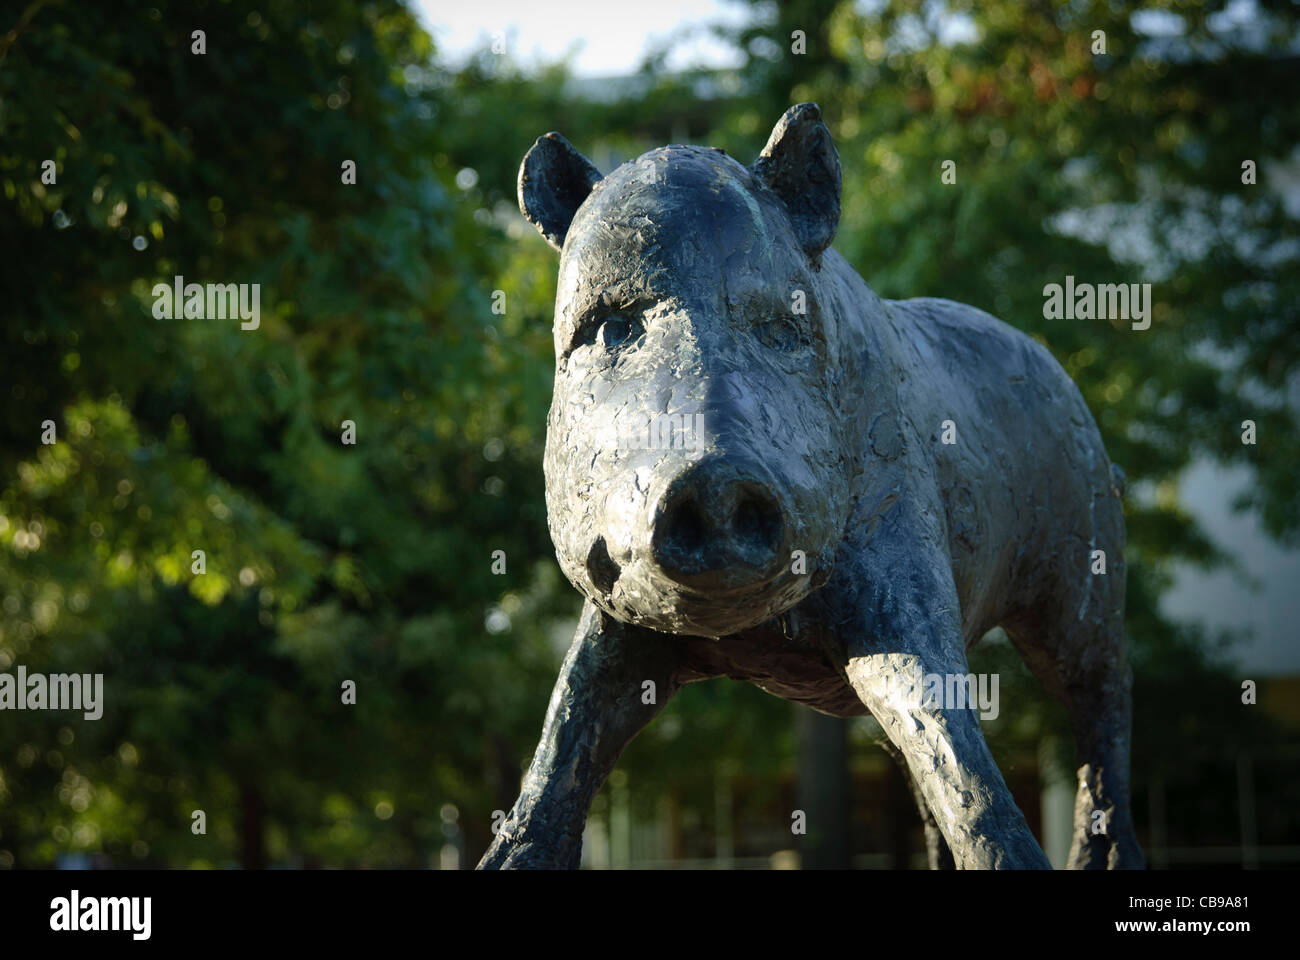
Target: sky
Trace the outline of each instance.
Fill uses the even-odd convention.
[[[509,53],[523,65],[557,61],[572,53],[571,70],[579,77],[625,75],[637,69],[645,53],[669,37],[686,31],[686,39],[674,45],[667,67],[737,67],[736,51],[707,35],[707,27],[714,23],[739,24],[751,13],[748,4],[701,0],[656,0],[650,3],[572,2],[526,3],[516,0],[416,0],[423,24],[434,36],[442,63],[455,68],[474,50],[491,43],[496,32],[504,35]],[[1251,516],[1233,513],[1228,505],[1246,480],[1244,473],[1200,462],[1185,474],[1180,488],[1185,506],[1201,521],[1210,537],[1237,556],[1259,589],[1254,590],[1236,574],[1226,571],[1207,574],[1188,568],[1178,568],[1174,586],[1161,601],[1166,614],[1182,619],[1199,619],[1212,628],[1228,628],[1244,639],[1235,652],[1244,669],[1268,673],[1300,673],[1300,642],[1296,642],[1300,621],[1300,551],[1285,551],[1270,540]],[[1224,16],[1234,21],[1248,18],[1250,2],[1233,0]],[[1152,35],[1165,34],[1169,25],[1159,21],[1142,25]]]
[[[708,0],[656,0],[646,3],[576,0],[527,3],[509,0],[415,0],[424,26],[431,32],[445,63],[458,66],[470,51],[490,44],[498,31],[505,36],[508,51],[523,65],[561,60],[569,52],[577,52],[571,66],[576,76],[620,75],[633,72],[654,41],[664,39],[683,28],[703,28],[714,23],[738,24],[749,16],[749,5]],[[676,71],[690,66],[731,67],[739,65],[738,52],[697,29],[686,42],[675,45],[667,67]]]

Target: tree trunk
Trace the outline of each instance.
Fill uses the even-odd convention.
[[[801,864],[804,869],[848,869],[851,865],[851,815],[847,728],[845,720],[825,715],[799,705],[797,712],[799,751],[799,779],[797,791],[799,806],[806,814],[806,836],[796,839],[796,846],[801,852]]]
[[[263,869],[265,865],[263,819],[263,803],[261,794],[258,788],[251,784],[243,784],[240,788],[240,802],[242,817],[241,829],[242,837],[242,861],[244,869]]]

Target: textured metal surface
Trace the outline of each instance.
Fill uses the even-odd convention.
[[[1142,866],[1128,808],[1129,673],[1124,654],[1122,473],[1111,466],[1091,415],[1074,385],[1044,347],[980,310],[944,300],[883,301],[831,247],[840,205],[840,162],[815,104],[801,104],[782,116],[760,158],[748,168],[717,150],[687,145],[655,149],[603,177],[557,133],[539,139],[520,168],[520,209],[561,253],[555,321],[556,371],[545,464],[549,525],[562,569],[588,600],[522,792],[481,867],[575,866],[588,805],[623,748],[681,684],[726,675],[835,716],[873,713],[907,767],[929,828],[932,862],[972,868],[1048,866],[989,753],[973,710],[926,706],[913,688],[922,674],[968,673],[964,650],[1001,623],[1037,677],[1071,711],[1081,762],[1072,867]],[[664,416],[693,428],[672,444],[626,442]],[[1108,573],[1091,573],[1090,553],[1105,550]],[[1105,813],[1106,833],[1089,830],[1095,809]],[[656,704],[643,703],[644,681],[656,683]]]

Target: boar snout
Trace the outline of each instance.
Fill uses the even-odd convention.
[[[694,464],[669,484],[654,513],[650,553],[662,573],[670,579],[693,590],[714,592],[752,588],[767,582],[782,572],[781,549],[787,526],[778,500],[767,483],[727,462],[714,460]]]

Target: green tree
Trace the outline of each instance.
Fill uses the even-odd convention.
[[[369,862],[422,862],[445,841],[438,806],[452,801],[485,830],[492,806],[515,787],[501,771],[526,750],[545,702],[556,577],[537,561],[550,550],[535,472],[547,386],[515,332],[522,310],[491,311],[502,238],[476,220],[443,147],[445,96],[429,70],[431,42],[400,4],[145,3],[106,8],[34,3],[4,42],[0,72],[1,287],[0,380],[6,393],[0,428],[0,666],[105,674],[106,714],[96,723],[57,714],[8,714],[0,727],[0,845],[11,862],[46,865],[58,852],[104,852],[119,860],[203,864],[296,857]],[[190,283],[260,283],[261,326],[244,331],[237,320],[156,317],[153,287],[180,274]],[[484,615],[499,605],[512,627],[490,633]],[[208,814],[208,836],[190,834],[193,809]],[[356,706],[341,703],[342,681],[357,683]],[[41,444],[43,421],[55,421],[58,443]],[[492,551],[505,551],[507,574],[492,574]],[[206,573],[194,574],[194,550],[205,551]],[[356,444],[341,442],[346,420],[355,423]],[[42,181],[44,160],[54,160],[55,182]],[[206,53],[196,53],[193,30],[204,30]]]

